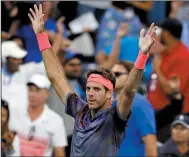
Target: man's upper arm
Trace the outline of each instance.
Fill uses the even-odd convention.
[[[45,67],[47,75],[53,86],[56,92],[64,104],[66,104],[66,97],[71,91],[70,87],[67,82],[66,77],[64,73],[63,67],[62,66],[57,56],[50,47],[49,49],[42,50],[43,63],[44,62]]]
[[[113,113],[114,119],[116,126],[119,131],[125,131],[125,127],[127,127],[128,122],[131,116],[131,111],[127,117],[121,117],[123,116],[119,113],[118,106],[117,105],[113,107]]]

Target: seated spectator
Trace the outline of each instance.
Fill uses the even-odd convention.
[[[25,41],[22,37],[17,35],[15,35],[11,36],[8,40],[8,41],[12,41],[16,42],[19,47],[24,50],[26,50],[26,46]]]
[[[13,112],[9,123],[10,129],[18,134],[20,142],[18,148],[20,151],[20,156],[52,156],[54,150],[54,156],[65,156],[64,148],[67,144],[66,134],[65,132],[64,123],[59,115],[54,112],[46,106],[46,101],[49,95],[50,82],[45,76],[38,74],[34,74],[28,82],[29,100],[29,104],[26,110],[22,110],[15,108]]]
[[[18,30],[18,34],[23,37],[26,43],[26,48],[28,53],[24,60],[25,62],[29,62],[33,61],[36,62],[40,62],[42,61],[42,57],[40,52],[38,46],[37,40],[33,31],[31,24],[29,25],[25,25],[23,26]],[[46,29],[49,36],[51,42],[53,42],[55,38],[55,36],[57,32],[56,21],[50,18],[51,10],[53,6],[53,2],[47,1],[49,2],[43,2],[43,11],[45,15],[44,20],[45,18],[45,29]],[[63,31],[62,37],[67,37],[67,32],[65,31]],[[62,42],[64,39],[65,38],[62,38]],[[65,26],[64,29],[66,29]]]
[[[7,105],[9,105],[6,101],[2,100],[1,101],[1,138],[2,136],[1,143],[1,155],[2,157],[15,156],[19,156],[19,151],[18,153],[16,149],[15,148],[16,144],[19,144],[17,143],[18,141],[18,137],[14,135],[16,135],[16,133],[9,130],[8,124],[10,116],[9,106]]]
[[[151,104],[149,102],[145,97],[140,95],[141,94],[136,94],[136,95],[133,102],[132,109],[132,114],[128,124],[127,129],[125,136],[125,138],[120,147],[119,152],[119,156],[153,156],[157,156],[156,137],[156,131],[155,118],[154,111]],[[121,91],[124,85],[133,66],[133,63],[126,61],[122,61],[117,63],[113,66],[112,71],[114,73],[116,77],[115,94],[113,98],[113,104],[115,105],[121,94]]]
[[[171,137],[161,148],[160,146],[159,152],[160,156],[169,157],[188,157],[189,155],[189,116],[185,115],[178,115],[173,122],[171,126]]]
[[[173,92],[168,82],[168,80],[171,76],[175,75],[176,76],[180,79],[180,87],[179,91],[184,95],[184,105],[182,111],[182,112],[186,113],[189,112],[189,78],[189,73],[188,69],[186,72],[186,70],[189,66],[189,53],[187,47],[180,41],[182,29],[182,25],[178,20],[171,18],[164,20],[164,22],[159,26],[163,29],[160,36],[160,40],[158,48],[161,48],[162,43],[165,47],[165,50],[158,55],[159,57],[156,56],[154,59],[154,63],[153,65],[154,71],[151,77],[150,83],[148,91],[148,98],[152,104],[156,111],[163,109],[166,105],[170,103],[170,101],[168,95],[169,95]],[[155,51],[160,52],[158,49]]]

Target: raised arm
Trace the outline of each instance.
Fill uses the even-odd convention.
[[[47,75],[53,86],[55,90],[65,105],[66,103],[66,97],[69,92],[71,92],[71,90],[66,80],[66,78],[64,74],[63,68],[57,56],[53,51],[48,41],[48,38],[45,32],[44,31],[44,23],[43,18],[44,14],[42,12],[42,6],[40,3],[39,7],[39,9],[35,3],[34,8],[35,11],[33,11],[30,7],[30,12],[28,15],[32,23],[33,29],[35,33],[38,40],[39,47],[42,52],[42,56],[46,71]]]
[[[116,38],[114,42],[113,48],[111,54],[110,52],[110,56],[108,56],[107,60],[100,65],[100,67],[104,68],[111,69],[114,65],[119,59],[120,49],[121,40],[128,32],[128,24],[126,23],[121,23],[117,31]]]
[[[118,108],[121,115],[121,116],[126,117],[129,113],[130,112],[132,103],[137,90],[137,86],[141,79],[143,74],[143,70],[147,59],[149,55],[149,51],[154,42],[156,33],[155,32],[157,28],[154,24],[152,24],[145,35],[145,30],[143,29],[141,30],[140,35],[139,44],[140,52],[134,66],[131,71],[125,84],[123,89],[119,100],[118,101]]]

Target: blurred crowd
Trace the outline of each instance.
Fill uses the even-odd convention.
[[[153,21],[158,27],[156,40],[150,51],[150,56],[145,67],[143,77],[132,105],[132,115],[129,121],[125,137],[119,151],[119,156],[152,156],[153,152],[158,152],[158,155],[179,157],[182,156],[189,156],[189,2],[185,1],[82,1],[53,1],[33,2],[27,1],[23,2],[19,1],[1,1],[1,14],[2,18],[1,27],[2,52],[1,63],[2,78],[1,121],[1,143],[3,156],[69,156],[71,142],[74,125],[74,119],[65,113],[65,107],[48,80],[40,51],[38,45],[37,40],[28,17],[29,8],[33,8],[34,3],[42,3],[45,23],[45,30],[48,34],[54,52],[59,59],[63,67],[68,83],[73,91],[84,100],[86,100],[85,91],[86,75],[89,70],[100,67],[104,67],[112,70],[116,77],[116,85],[115,89],[118,94],[130,72],[139,52],[138,42],[141,28],[147,28]],[[89,12],[91,16],[84,21],[78,21],[79,17],[85,17]],[[92,27],[87,20],[91,20],[97,23],[99,27]],[[71,24],[77,20],[74,24],[74,28],[81,31],[74,31]]]

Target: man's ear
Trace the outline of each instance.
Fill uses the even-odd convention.
[[[111,99],[113,92],[113,90],[108,90],[106,94],[107,98],[110,99]]]

